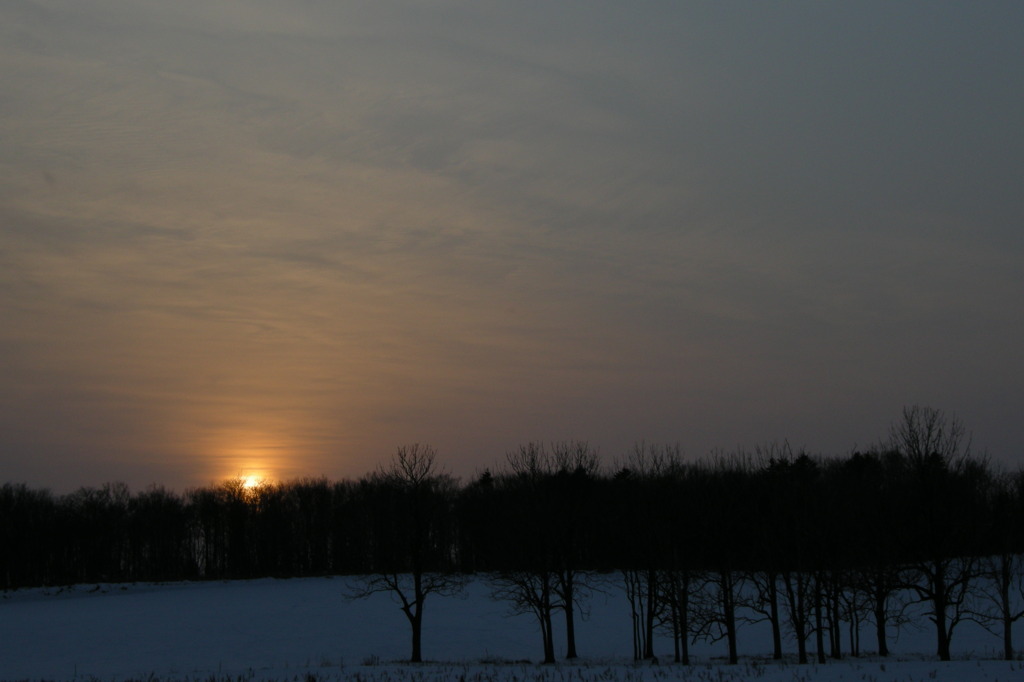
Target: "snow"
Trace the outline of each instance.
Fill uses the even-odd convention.
[[[658,641],[662,664],[633,663],[628,606],[622,593],[611,586],[591,598],[589,617],[577,626],[581,662],[539,667],[540,637],[530,616],[510,616],[506,604],[492,601],[485,580],[473,581],[464,598],[431,597],[426,603],[423,652],[432,662],[416,666],[399,663],[409,654],[409,624],[387,594],[354,601],[346,599],[352,578],[315,578],[309,579],[157,584],[91,585],[6,592],[0,602],[0,680],[201,680],[218,679],[323,681],[356,679],[362,682],[456,680],[546,681],[577,680],[817,680],[901,681],[912,680],[1024,680],[1024,662],[998,661],[999,639],[973,624],[965,623],[953,638],[955,660],[944,664],[934,659],[930,630],[903,630],[888,660],[870,656],[807,666],[768,662],[770,642],[766,626],[747,626],[740,631],[741,663],[731,667],[722,660],[725,645],[700,643],[694,647],[695,664],[687,668],[671,664],[671,642]]]

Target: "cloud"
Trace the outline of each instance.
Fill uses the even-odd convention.
[[[0,8],[0,284],[3,403],[9,408],[0,457],[14,463],[28,451],[104,462],[185,479],[190,461],[201,481],[243,464],[247,452],[298,452],[277,472],[357,475],[401,441],[435,439],[465,466],[531,437],[582,437],[620,451],[635,437],[689,439],[695,454],[752,438],[807,435],[807,443],[841,448],[909,402],[932,402],[955,411],[963,394],[984,413],[997,399],[980,397],[986,384],[1011,404],[1021,326],[1011,314],[1020,273],[1020,157],[1018,63],[1004,57],[1017,40],[1009,18],[944,4],[923,24],[914,12],[881,4],[858,8],[596,3],[416,2],[192,2],[57,0],[41,4],[13,1]],[[990,423],[1002,447],[1020,447],[1006,419]]]

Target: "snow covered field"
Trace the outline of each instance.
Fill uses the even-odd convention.
[[[998,639],[971,623],[963,624],[954,637],[954,662],[935,661],[930,631],[903,630],[889,660],[865,657],[809,666],[771,663],[768,629],[751,625],[740,630],[741,664],[732,667],[723,663],[724,644],[697,644],[695,664],[687,668],[671,664],[671,642],[659,641],[662,665],[634,664],[627,603],[621,592],[612,588],[592,598],[589,619],[577,625],[581,662],[544,667],[532,663],[540,657],[540,637],[530,616],[509,616],[506,604],[491,601],[484,581],[472,583],[466,598],[430,598],[425,609],[424,656],[434,662],[415,666],[398,663],[408,655],[409,627],[403,615],[385,594],[361,601],[346,601],[347,579],[340,578],[224,582],[78,586],[68,589],[35,589],[4,593],[0,607],[0,680],[229,680],[424,682],[446,680],[520,682],[528,680],[562,681],[617,680],[777,681],[830,680],[873,682],[927,680],[1024,680],[1024,661],[998,662]]]

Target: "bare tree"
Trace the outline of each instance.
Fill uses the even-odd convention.
[[[985,580],[985,584],[979,591],[979,595],[990,609],[979,614],[980,623],[987,629],[1003,638],[1004,660],[1014,660],[1015,654],[1013,645],[1012,630],[1014,623],[1024,617],[1024,563],[1020,554],[1003,553],[983,559],[981,565],[981,575]]]
[[[789,524],[754,524],[761,532],[756,535],[754,548],[758,558],[758,570],[747,571],[747,577],[753,588],[752,593],[742,601],[749,614],[745,621],[754,624],[767,621],[772,630],[773,660],[783,660],[782,633],[783,617],[781,605],[780,568],[787,553],[782,541],[787,532]],[[758,485],[755,491],[760,495],[756,502],[757,508],[769,518],[779,516],[790,502],[792,496],[779,491],[777,486],[785,480],[779,474],[785,472],[781,465],[788,464],[793,457],[792,448],[787,440],[766,442],[755,447],[754,458],[758,473],[757,477]]]
[[[1020,553],[1024,542],[1024,471],[1014,476],[999,476],[994,482],[988,511],[990,540],[986,545],[993,553],[981,559],[980,574],[982,579],[979,593],[982,609],[977,615],[980,622],[987,629],[1003,638],[1004,660],[1013,660],[1015,655],[1013,644],[1013,624],[1024,617],[1024,556]]]
[[[634,660],[655,659],[653,641],[655,629],[663,622],[662,616],[668,604],[663,602],[664,592],[660,587],[661,573],[654,569],[624,569],[620,572],[622,576],[622,587],[630,605]]]
[[[450,551],[454,517],[452,508],[456,486],[455,480],[437,466],[435,450],[428,446],[414,445],[400,447],[392,460],[378,469],[365,483],[375,501],[376,520],[387,525],[378,529],[375,572],[365,577],[349,594],[349,598],[364,598],[376,593],[387,592],[397,601],[411,628],[411,647],[410,662],[422,662],[422,627],[425,601],[429,595],[452,596],[462,591],[466,579],[453,571]]]
[[[905,605],[897,597],[902,586],[901,573],[899,569],[883,563],[877,563],[857,570],[854,580],[854,585],[866,612],[874,626],[878,656],[889,656],[887,626],[891,625],[898,629],[910,621],[905,614]]]
[[[860,641],[862,624],[869,616],[869,604],[864,594],[857,584],[857,574],[851,573],[847,579],[847,584],[839,595],[841,612],[847,624],[847,633],[850,652],[853,657],[859,657],[861,653],[861,645]]]
[[[735,665],[738,661],[737,633],[742,621],[737,614],[742,605],[740,597],[744,589],[745,575],[728,568],[721,568],[706,573],[703,587],[696,595],[696,605],[694,611],[695,637],[713,643],[725,640],[728,648],[728,662]]]
[[[788,623],[798,646],[798,660],[800,664],[808,664],[807,645],[807,639],[810,633],[811,605],[813,601],[812,580],[812,575],[806,572],[797,570],[783,570],[780,575],[784,590],[785,604],[788,616]]]
[[[512,571],[497,580],[501,587],[498,591],[504,598],[533,610],[541,620],[541,630],[550,636],[550,623],[545,623],[554,609],[562,609],[565,619],[566,659],[577,658],[575,627],[576,616],[591,589],[590,574],[581,569],[584,554],[594,539],[589,531],[592,522],[586,496],[599,469],[598,454],[586,441],[564,441],[552,443],[548,449],[543,444],[532,442],[505,456],[513,477],[526,487],[525,493],[533,498],[535,527],[530,531],[534,562],[529,571]],[[545,659],[550,647],[545,642]]]
[[[658,585],[660,591],[658,603],[666,613],[662,625],[667,628],[672,636],[674,661],[686,665],[690,665],[690,639],[693,628],[692,617],[696,593],[704,583],[704,575],[690,568],[679,568],[659,572]]]
[[[879,656],[889,656],[888,637],[890,627],[898,629],[909,622],[903,601],[901,569],[907,558],[908,543],[903,535],[906,523],[894,524],[893,519],[906,519],[907,513],[903,484],[906,459],[887,446],[864,453],[858,452],[832,467],[833,496],[839,503],[831,509],[833,514],[845,520],[844,525],[851,537],[860,539],[855,543],[844,543],[844,547],[852,552],[847,563],[845,609],[849,621],[851,650],[856,656],[860,650],[859,624],[862,619],[872,623]]]
[[[742,599],[742,604],[751,615],[745,617],[745,623],[756,624],[767,621],[771,627],[773,647],[773,660],[783,660],[782,645],[782,611],[780,607],[781,593],[779,586],[779,574],[776,568],[767,568],[767,562],[764,570],[746,572],[745,576],[752,588],[747,596]],[[761,551],[762,557],[768,552]]]
[[[541,631],[543,646],[543,664],[555,664],[552,615],[555,611],[565,606],[557,596],[556,586],[557,580],[555,572],[538,568],[531,570],[515,570],[503,571],[492,578],[492,598],[509,602],[513,614],[532,613],[536,618]]]
[[[688,520],[673,516],[672,503],[676,501],[680,483],[686,470],[680,445],[660,445],[642,441],[635,444],[633,450],[619,463],[614,481],[619,489],[618,498],[628,506],[627,516],[632,522],[629,532],[627,565],[622,568],[623,588],[631,607],[634,654],[635,659],[655,659],[654,636],[656,628],[667,625],[673,627],[674,647],[681,659],[683,650],[679,642],[679,627],[689,614],[673,613],[673,608],[684,604],[688,610],[691,585],[687,584],[686,601],[677,600],[681,595],[662,583],[668,576],[665,569],[678,567],[678,554],[680,550],[672,535],[673,526]]]
[[[913,466],[921,468],[942,464],[945,468],[955,471],[961,470],[971,459],[971,439],[962,422],[941,410],[914,405],[903,409],[901,418],[890,427],[890,444],[892,448],[906,457]]]
[[[950,660],[950,643],[956,626],[971,615],[972,585],[979,569],[974,544],[978,540],[974,532],[979,511],[975,506],[981,499],[979,489],[987,475],[984,464],[971,459],[970,438],[961,422],[939,410],[914,405],[904,409],[901,419],[891,427],[890,446],[907,460],[909,468],[906,490],[907,514],[914,536],[908,539],[915,558],[906,574],[905,588],[915,594],[917,603],[928,605],[927,615],[935,627],[937,654],[942,661]]]

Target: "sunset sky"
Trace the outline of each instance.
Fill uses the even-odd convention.
[[[956,414],[973,433],[973,449],[1014,468],[1024,461],[1024,2],[763,2],[440,0],[3,0],[0,4],[0,479],[63,491],[114,480],[184,489],[233,475],[358,477],[408,443],[430,443],[451,472],[469,477],[527,441],[588,440],[610,462],[639,442],[678,443],[693,458],[785,439],[814,453],[838,456],[879,442],[905,405],[923,404]]]

